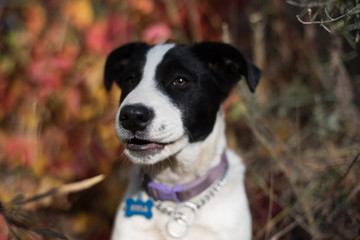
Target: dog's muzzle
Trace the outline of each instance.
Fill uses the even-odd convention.
[[[146,134],[148,125],[149,126],[154,118],[154,113],[153,109],[147,107],[141,104],[134,104],[125,106],[120,110],[119,119],[119,123],[123,129],[131,133],[129,138],[126,141],[128,150],[139,153],[149,153],[149,151],[156,151],[164,149],[165,144],[151,141]]]

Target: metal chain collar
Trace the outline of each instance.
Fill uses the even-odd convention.
[[[224,174],[221,179],[220,179],[215,183],[213,185],[204,196],[195,203],[189,202],[184,202],[179,204],[174,208],[169,206],[165,204],[159,200],[154,201],[154,206],[162,213],[171,216],[166,225],[166,229],[169,235],[177,239],[185,237],[189,231],[196,219],[198,210],[206,204],[221,190],[224,185],[226,181],[226,177],[228,173],[228,165]],[[188,212],[190,211],[190,217],[185,215],[184,210]]]

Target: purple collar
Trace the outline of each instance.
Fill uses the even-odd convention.
[[[144,177],[143,186],[146,191],[150,196],[156,200],[170,200],[176,202],[181,202],[186,201],[191,198],[199,194],[210,186],[218,179],[224,175],[228,166],[228,161],[224,150],[219,164],[211,169],[204,175],[197,179],[192,182],[182,185],[170,186],[153,182],[151,180],[146,174]]]

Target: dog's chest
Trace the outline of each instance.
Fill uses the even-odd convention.
[[[244,168],[239,159],[234,167],[234,160],[230,161],[232,165],[228,177],[227,182],[218,194],[198,210],[194,221],[190,223],[192,216],[191,209],[187,207],[180,211],[187,211],[185,220],[177,220],[157,208],[156,204],[151,208],[152,216],[148,218],[142,215],[133,215],[127,218],[126,209],[130,206],[126,206],[126,201],[122,202],[118,212],[113,235],[113,239],[162,239],[166,240],[175,239],[169,231],[175,231],[175,234],[183,235],[180,239],[190,240],[197,239],[231,240],[232,239],[250,239],[250,216],[243,186],[241,182]],[[148,198],[147,194],[140,188],[129,185],[130,189],[128,197],[136,201],[140,195],[142,203],[147,203]],[[174,209],[180,204],[169,201],[164,201],[163,204],[168,207]],[[201,199],[206,193],[204,193],[190,200],[191,203],[195,203]],[[134,178],[134,182],[139,180]]]

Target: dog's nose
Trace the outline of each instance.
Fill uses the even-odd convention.
[[[129,130],[134,133],[140,130],[144,130],[149,123],[150,123],[153,118],[154,114],[153,115],[153,110],[142,105],[138,104],[136,105],[130,105],[123,107],[121,111],[120,110],[120,115],[119,117],[120,123],[125,129]]]

